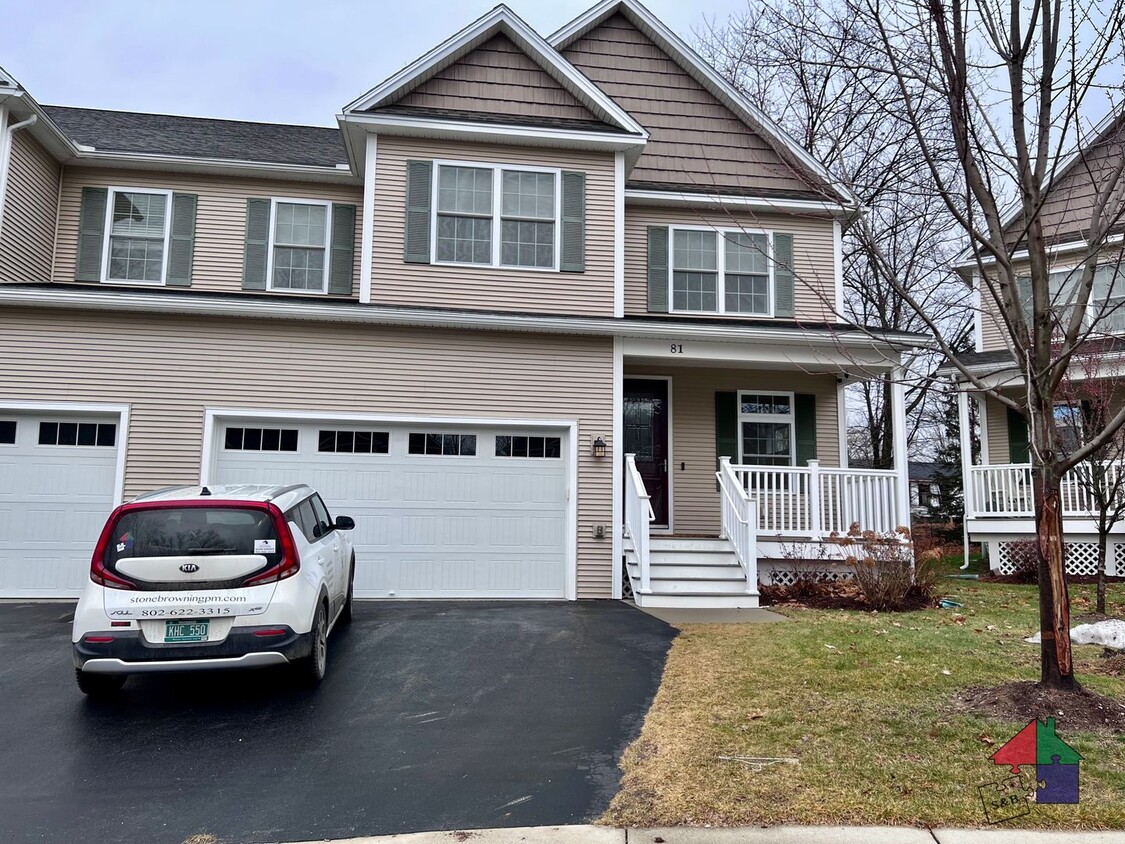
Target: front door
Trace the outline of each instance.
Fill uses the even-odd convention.
[[[634,453],[636,466],[647,490],[655,516],[654,527],[669,527],[668,423],[669,411],[668,401],[669,383],[666,379],[626,379],[624,381],[624,418],[623,422],[624,454]]]

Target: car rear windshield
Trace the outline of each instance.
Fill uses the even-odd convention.
[[[247,555],[258,554],[266,558],[266,568],[279,562],[281,548],[270,513],[263,509],[232,507],[196,507],[129,510],[118,519],[106,551],[105,565],[113,570],[117,561],[125,558],[218,555]]]

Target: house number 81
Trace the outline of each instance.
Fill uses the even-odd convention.
[[[670,349],[670,354],[683,354],[683,344],[671,344]]]

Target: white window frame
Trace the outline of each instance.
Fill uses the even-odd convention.
[[[115,284],[133,284],[153,286],[166,286],[168,268],[173,191],[169,189],[133,186],[108,186],[107,207],[106,206],[102,250],[101,282]],[[136,193],[162,195],[166,197],[161,278],[157,281],[141,279],[113,279],[109,278],[110,254],[110,246],[112,234],[113,210],[117,193]]]
[[[267,291],[300,295],[327,295],[331,268],[332,214],[332,202],[327,200],[285,197],[271,197],[267,265]],[[325,208],[325,253],[323,282],[321,290],[282,288],[275,288],[273,282],[277,216],[277,208],[279,204],[291,204],[321,206]],[[306,246],[284,246],[281,248],[317,248]]]
[[[433,161],[434,168],[431,187],[430,254],[431,264],[442,266],[472,267],[535,272],[560,272],[562,210],[561,186],[562,168],[557,168],[499,163],[439,159]],[[491,262],[487,264],[471,262],[443,261],[437,259],[438,202],[440,179],[440,170],[442,166],[492,170],[492,227]],[[502,175],[504,171],[550,174],[554,176],[554,213],[553,264],[549,267],[536,267],[501,263],[502,220]]]
[[[748,318],[774,318],[776,305],[775,298],[776,294],[774,248],[774,231],[770,229],[739,227],[727,227],[675,225],[669,227],[668,272],[668,301],[670,313],[705,314],[727,314]],[[716,237],[717,309],[713,311],[679,310],[674,307],[675,261],[675,235],[676,231],[695,231],[713,233]],[[757,313],[738,311],[727,311],[725,304],[726,285],[725,244],[724,236],[731,234],[766,235],[768,247],[768,291],[767,295],[768,313]],[[680,270],[684,272],[698,272],[695,270]]]
[[[1084,265],[1080,263],[1061,266],[1053,266],[1048,268],[1048,277],[1049,293],[1051,297],[1051,307],[1066,307],[1064,302],[1055,302],[1055,295],[1050,290],[1050,282],[1051,276],[1066,274],[1068,282],[1073,274],[1081,271]],[[1083,319],[1084,327],[1090,327],[1099,316],[1104,306],[1103,301],[1095,298],[1092,289]],[[1118,268],[1124,278],[1125,276],[1125,261],[1108,264],[1101,264],[1095,269],[1095,273],[1110,265]],[[1121,308],[1112,316],[1116,317],[1125,313],[1125,308]],[[1115,334],[1124,332],[1105,332]],[[1020,279],[1028,276],[1020,275]]]
[[[784,468],[770,464],[747,464],[743,450],[743,442],[744,438],[742,426],[744,421],[780,423],[788,424],[790,428],[790,442],[789,467],[796,466],[796,417],[795,392],[769,390],[742,389],[737,392],[738,412],[738,453],[740,465],[752,465],[764,468]],[[790,411],[789,415],[779,414],[743,413],[742,408],[744,395],[752,395],[776,397],[787,397],[789,401]]]

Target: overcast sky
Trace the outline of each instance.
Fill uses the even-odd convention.
[[[6,3],[0,35],[0,65],[17,78],[40,103],[331,126],[340,108],[496,5],[498,0],[253,0],[57,0],[16,0]],[[688,41],[705,16],[722,19],[745,5],[745,0],[646,0],[646,6]],[[593,4],[596,0],[508,0],[508,5],[545,37]]]

